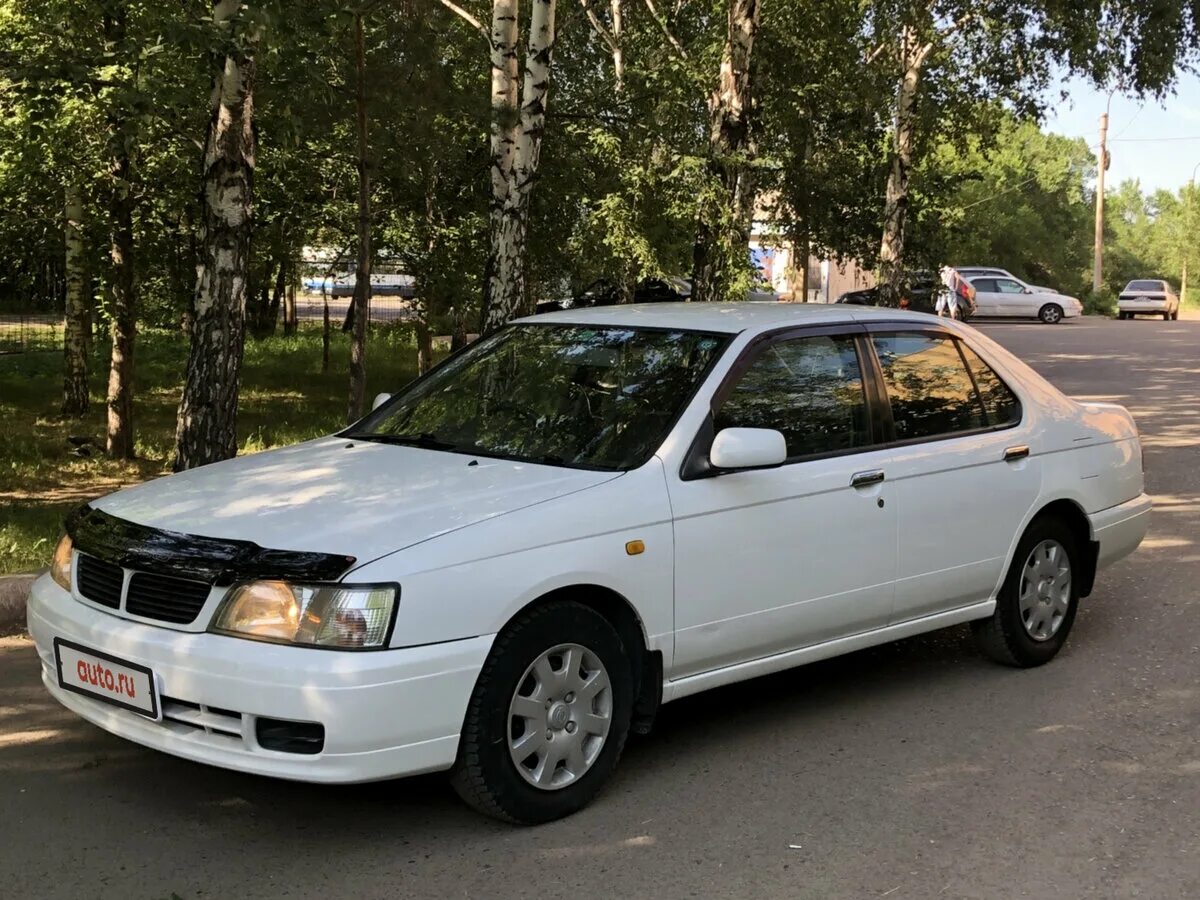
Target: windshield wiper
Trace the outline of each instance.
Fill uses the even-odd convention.
[[[436,435],[426,432],[411,434],[369,433],[362,434],[356,433],[347,436],[356,440],[372,441],[387,444],[415,446],[427,449],[444,450],[454,450],[458,448],[456,444],[439,439]]]

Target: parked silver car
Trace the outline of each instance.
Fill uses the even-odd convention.
[[[1153,279],[1132,280],[1120,294],[1118,300],[1118,319],[1130,319],[1137,315],[1160,315],[1165,320],[1178,320],[1180,301],[1168,281]]]

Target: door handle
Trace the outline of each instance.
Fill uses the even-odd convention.
[[[1030,448],[1026,445],[1019,445],[1007,448],[1004,452],[1004,460],[1008,462],[1013,462],[1030,457]]]
[[[855,488],[860,488],[867,487],[881,483],[885,480],[885,473],[881,470],[875,470],[856,473],[851,477],[851,486]]]

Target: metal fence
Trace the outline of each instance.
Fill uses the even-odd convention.
[[[392,324],[411,321],[418,313],[412,299],[392,296],[371,296],[368,303],[368,323],[373,324]],[[297,320],[302,324],[319,323],[323,321],[325,300],[320,293],[306,293],[296,295]],[[343,322],[350,306],[351,298],[342,296],[328,296],[330,321],[336,326]]]
[[[64,323],[62,317],[52,314],[0,313],[0,354],[7,354],[60,349],[62,345]]]

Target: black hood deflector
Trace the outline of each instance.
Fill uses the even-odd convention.
[[[70,514],[64,525],[78,551],[129,569],[188,578],[224,585],[249,579],[276,579],[298,581],[337,581],[355,564],[355,557],[314,552],[267,549],[249,541],[231,540],[186,534],[147,526],[120,519],[85,504]]]

